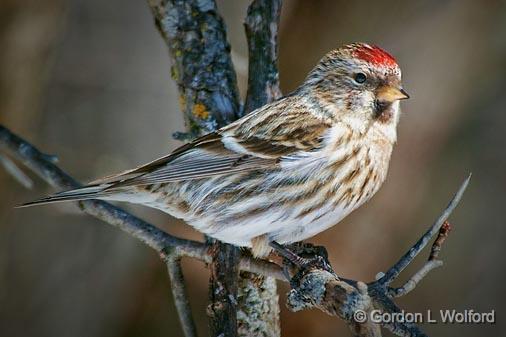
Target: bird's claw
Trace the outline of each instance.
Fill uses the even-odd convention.
[[[320,270],[324,270],[335,275],[335,274],[328,260],[328,255],[326,249],[321,246],[316,246],[306,243],[298,243],[291,245],[289,248],[276,243],[270,245],[282,256],[284,261],[283,266],[283,272],[285,276],[290,282],[292,286],[297,285],[299,280],[306,274],[311,271],[316,269]]]

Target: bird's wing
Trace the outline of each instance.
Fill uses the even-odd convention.
[[[95,181],[84,187],[55,194],[23,205],[28,206],[64,201],[92,199],[113,195],[123,187],[156,184],[202,178],[232,173],[266,169],[278,166],[284,160],[292,160],[299,154],[304,154],[319,148],[325,135],[331,126],[331,122],[315,114],[296,97],[289,96],[261,108],[217,131],[199,138],[177,149],[170,154],[140,167]]]
[[[231,173],[241,172],[277,166],[281,158],[302,151],[311,151],[320,145],[323,134],[329,129],[330,125],[327,121],[315,116],[292,100],[286,98],[259,109],[218,131],[199,138],[192,142],[177,149],[169,155],[137,168],[93,182],[111,184],[108,190],[124,186],[145,185],[195,179]]]

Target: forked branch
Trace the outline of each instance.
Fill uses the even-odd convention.
[[[469,175],[442,213],[424,235],[384,274],[375,281],[366,284],[360,281],[349,280],[343,279],[328,271],[319,269],[302,270],[294,277],[297,281],[292,287],[288,300],[289,307],[294,311],[315,307],[329,314],[338,316],[347,322],[355,336],[380,336],[379,326],[370,319],[373,310],[378,310],[383,313],[394,313],[402,311],[393,301],[394,298],[402,296],[412,291],[421,280],[433,269],[443,264],[437,259],[442,246],[449,232],[449,225],[446,221],[461,199],[469,183],[471,175]],[[412,263],[414,259],[427,244],[436,233],[439,233],[432,247],[428,261],[401,287],[393,289],[390,285],[408,265]],[[383,327],[388,329],[399,336],[426,336],[416,324],[400,322],[378,323]]]

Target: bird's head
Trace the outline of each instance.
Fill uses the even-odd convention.
[[[340,117],[368,122],[373,121],[384,124],[397,124],[399,112],[399,100],[409,98],[408,94],[403,90],[401,83],[401,71],[395,59],[388,53],[379,47],[362,43],[353,43],[332,51],[325,55],[319,63],[311,72],[302,87],[310,91],[312,95],[320,104]]]

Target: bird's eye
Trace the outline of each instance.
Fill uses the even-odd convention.
[[[363,84],[367,79],[366,75],[363,73],[359,73],[355,74],[354,78],[355,82],[360,83],[358,84]]]

